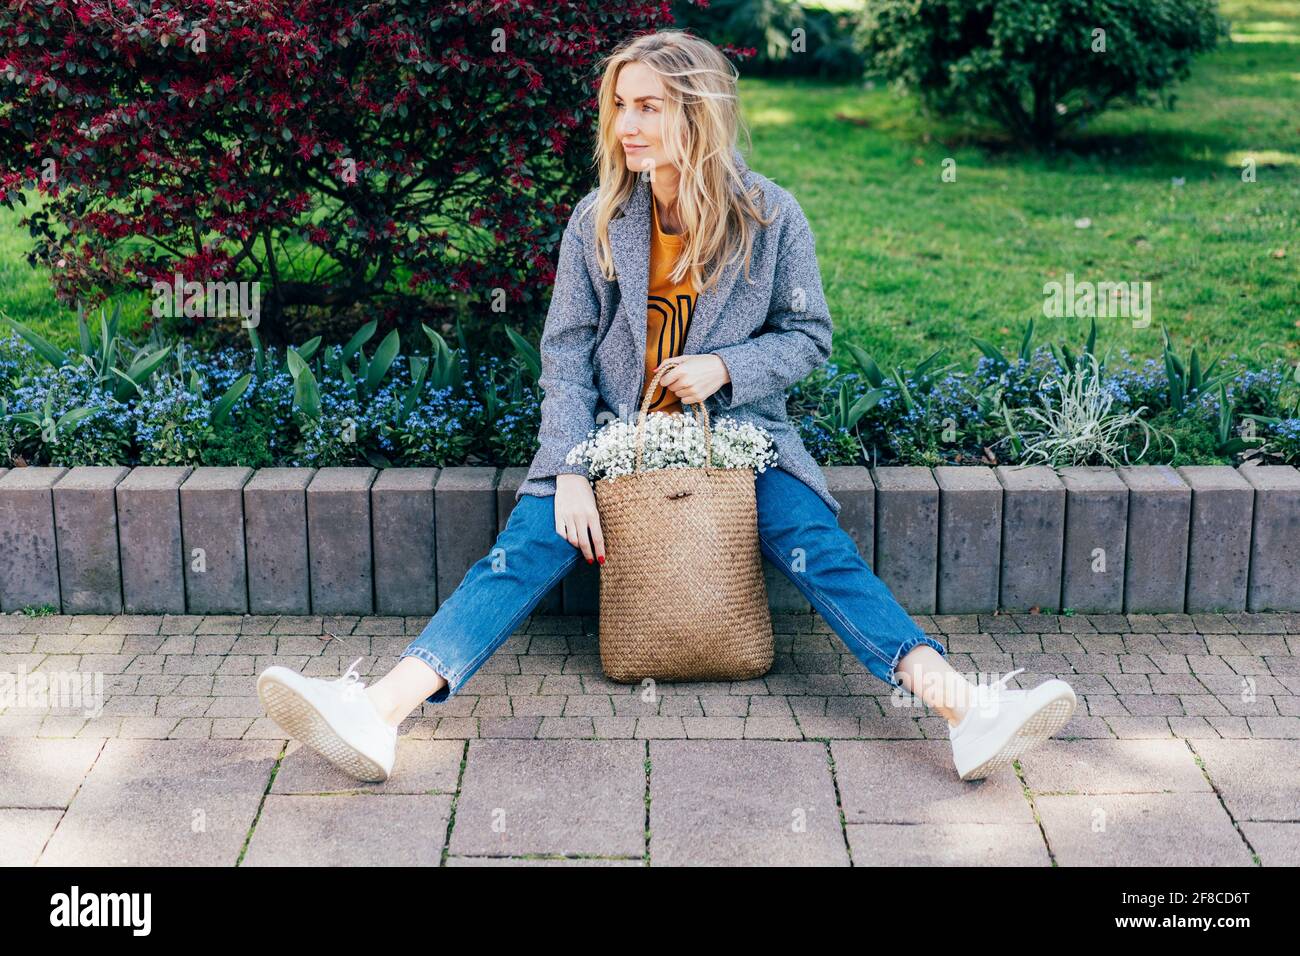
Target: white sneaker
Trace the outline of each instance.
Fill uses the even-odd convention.
[[[1025,668],[1018,668],[992,684],[977,684],[977,701],[958,724],[949,729],[955,766],[961,780],[981,779],[1002,768],[1057,732],[1066,724],[1076,708],[1077,698],[1071,686],[1063,680],[1051,679],[1030,690],[1006,689],[1005,683]]]
[[[276,665],[268,668],[259,676],[257,684],[258,695],[267,714],[292,737],[321,755],[347,774],[366,782],[382,782],[390,775],[395,759],[397,729],[383,720],[367,695],[354,667],[363,658],[357,658],[342,677],[334,680],[307,677],[287,667]]]

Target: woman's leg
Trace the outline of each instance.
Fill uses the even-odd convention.
[[[861,556],[853,539],[840,527],[835,513],[809,486],[786,471],[773,466],[755,476],[760,547],[765,557],[780,566],[861,663],[882,680],[912,693],[955,726],[975,701],[975,687],[947,663],[943,646],[921,630]]]
[[[473,564],[452,594],[442,604],[420,634],[406,647],[392,671],[364,689],[385,720],[395,726],[423,702],[442,703],[457,692],[556,584],[572,569],[582,552],[554,530],[554,497],[525,494],[519,499],[489,553]]]

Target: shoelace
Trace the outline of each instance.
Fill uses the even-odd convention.
[[[1009,680],[1026,668],[1021,667],[1012,671],[990,684],[976,684],[978,706],[982,709],[996,703],[1001,692],[1009,689],[1005,686]]]
[[[355,670],[357,664],[365,658],[359,657],[348,667],[343,676],[337,679],[336,683],[341,683],[343,698],[349,701],[356,699],[357,695],[367,686],[361,681],[359,673]]]

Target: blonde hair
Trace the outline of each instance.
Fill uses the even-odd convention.
[[[760,209],[762,186],[756,183],[748,192],[732,154],[740,123],[736,69],[712,43],[682,30],[669,30],[635,36],[622,43],[604,59],[599,99],[599,129],[593,153],[599,173],[598,195],[587,211],[594,211],[597,262],[607,280],[615,280],[607,227],[614,213],[629,199],[643,173],[628,168],[616,131],[615,85],[622,67],[639,61],[659,76],[666,90],[663,108],[663,146],[680,175],[674,209],[686,239],[670,277],[679,283],[689,270],[694,287],[701,292],[718,282],[724,267],[737,259],[743,250],[745,276],[749,280],[754,223],[765,227],[776,217],[764,218]],[[711,270],[701,282],[705,267]]]

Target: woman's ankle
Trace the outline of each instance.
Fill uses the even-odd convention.
[[[394,727],[399,726],[406,716],[401,712],[384,688],[374,684],[365,688],[364,692],[375,707],[379,715],[385,722]]]

